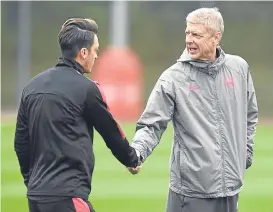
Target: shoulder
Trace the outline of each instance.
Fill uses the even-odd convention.
[[[99,82],[86,78],[87,82],[87,93],[89,97],[98,97],[100,99],[106,100],[104,99],[106,99],[103,91],[101,86],[100,86]]]
[[[226,63],[230,65],[236,66],[236,65],[244,68],[248,68],[249,65],[248,64],[246,60],[240,56],[236,55],[228,54],[226,54]]]
[[[189,68],[186,66],[189,65],[184,63],[178,62],[177,62],[171,66],[164,71],[160,76],[159,79],[162,80],[170,82],[174,82],[178,80],[179,81],[183,80],[187,75]]]
[[[93,90],[102,94],[102,89],[99,83],[99,82],[89,79],[88,78],[89,82],[89,89]]]
[[[27,96],[27,95],[32,93],[43,85],[49,78],[49,73],[54,69],[53,67],[44,70],[31,78],[25,86],[23,90],[23,95]]]
[[[175,88],[177,85],[177,81],[181,81],[183,74],[184,76],[182,65],[180,62],[176,62],[176,63],[172,65],[162,72],[158,79],[158,80],[155,86],[155,89],[162,92],[165,92],[174,94],[175,92]]]
[[[249,69],[249,65],[245,59],[240,56],[236,55],[228,54],[226,54],[226,60],[225,62],[227,67],[228,67],[239,72],[243,75],[246,76],[247,72],[248,74]]]

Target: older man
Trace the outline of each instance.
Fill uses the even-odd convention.
[[[167,205],[167,212],[235,212],[237,209],[238,193],[242,190],[244,171],[251,166],[253,151],[253,140],[258,119],[258,111],[254,87],[247,62],[239,56],[226,54],[219,46],[224,30],[224,24],[222,16],[217,8],[201,8],[190,13],[186,18],[187,26],[185,31],[186,37],[186,48],[177,62],[167,70],[163,72],[156,84],[150,96],[146,107],[137,124],[137,130],[132,145],[141,154],[143,163],[159,143],[162,135],[166,128],[169,121],[173,121],[174,131],[174,137],[172,154],[170,162],[170,187]],[[133,173],[137,173],[139,169],[128,168]]]

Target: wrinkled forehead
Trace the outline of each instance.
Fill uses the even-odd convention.
[[[186,29],[185,31],[195,32],[204,33],[208,32],[208,26],[207,28],[204,24],[192,22],[187,22],[186,25]]]

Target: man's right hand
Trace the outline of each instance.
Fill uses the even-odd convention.
[[[127,167],[127,169],[128,169],[130,173],[134,175],[139,173],[141,168],[142,168],[141,164],[142,166],[142,158],[139,151],[136,149],[135,149],[138,159],[138,166],[134,168],[135,167]]]

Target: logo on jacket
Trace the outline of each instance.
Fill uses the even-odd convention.
[[[234,78],[232,77],[228,78],[225,79],[226,85],[230,88],[234,88]]]
[[[189,84],[189,87],[190,91],[193,91],[199,94],[200,92],[200,87],[198,85],[194,84]]]

